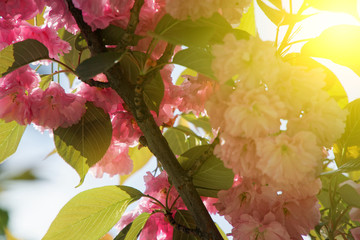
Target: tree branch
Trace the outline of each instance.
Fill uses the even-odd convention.
[[[192,183],[191,178],[189,178],[184,170],[171,150],[167,142],[148,109],[142,121],[137,121],[138,125],[142,131],[147,142],[149,149],[158,159],[168,174],[173,184],[182,198],[185,204],[192,214],[197,225],[205,239],[212,239],[217,240],[222,238],[216,226],[212,220],[201,199]],[[134,85],[123,79],[121,70],[117,64],[105,73],[112,88],[119,94],[134,116],[136,116],[136,107],[134,101],[135,94]],[[100,29],[92,33],[90,26],[84,22],[81,11],[75,8],[71,0],[66,0],[70,10],[87,42],[90,50],[93,56],[106,51],[105,45],[102,43]],[[142,0],[135,0],[134,7],[141,5]],[[129,26],[135,32],[136,24]],[[140,9],[136,10],[133,9],[131,13],[140,11]]]

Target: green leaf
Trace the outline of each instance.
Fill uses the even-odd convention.
[[[185,210],[178,210],[175,215],[174,218],[175,222],[190,229],[194,229],[196,228],[196,224],[194,219],[189,211]],[[197,238],[193,235],[189,233],[189,234],[182,231],[177,230],[179,229],[174,228],[173,235],[173,240],[196,240]]]
[[[204,47],[214,43],[221,42],[224,36],[228,33],[232,32],[233,30],[230,24],[219,14],[214,14],[209,18],[201,18],[195,21],[189,20],[182,21],[174,19],[170,15],[166,14],[159,22],[153,33],[149,31],[149,35],[158,39],[164,40],[173,44],[178,45],[183,45],[191,47]]]
[[[44,59],[49,59],[49,55],[48,50],[43,44],[36,40],[29,39],[10,45],[3,49],[0,53],[0,78],[11,72],[23,66],[36,61]]]
[[[78,63],[83,61],[84,59],[88,59],[91,55],[89,50],[88,48],[82,51],[81,52],[76,49],[75,44],[78,35],[74,35],[67,31],[63,28],[58,31],[58,34],[61,39],[68,42],[70,44],[71,48],[70,52],[66,53],[62,56],[60,56],[60,60],[67,65],[74,69],[78,66]],[[74,74],[69,72],[65,72],[68,78],[69,78],[70,85],[71,87],[73,83],[76,76]],[[68,69],[61,65],[59,66],[63,69],[66,70]]]
[[[176,81],[175,85],[176,83],[176,85],[180,85],[184,82],[185,78],[182,76],[186,75],[195,76],[193,77],[197,76],[197,72],[189,68],[186,68],[180,75]]]
[[[337,191],[345,202],[349,205],[355,207],[360,208],[360,196],[358,192],[350,185],[347,183],[346,183],[342,185]]]
[[[175,155],[180,155],[186,151],[187,149],[186,138],[184,133],[178,130],[172,128],[168,128],[164,134],[164,136],[169,144],[169,145],[171,149]]]
[[[0,119],[0,163],[4,161],[4,160],[15,152],[18,146],[26,127],[26,126],[19,125],[18,123],[14,121],[7,123],[5,123],[5,121]]]
[[[348,111],[348,115],[347,115],[345,131],[341,137],[336,143],[334,147],[335,159],[338,166],[339,167],[349,161],[354,159],[358,159],[360,155],[360,98],[349,103],[346,108]]]
[[[349,13],[350,14],[357,18],[358,18],[357,4],[357,0],[306,0],[306,2],[308,2],[310,6],[324,11],[339,12]]]
[[[126,32],[123,28],[112,25],[109,25],[109,26],[101,31],[103,42],[106,45],[117,45],[121,43],[122,43],[124,36],[126,33]],[[140,40],[145,37],[143,37],[138,35],[135,35],[134,33],[132,41],[129,44],[132,46],[136,46],[139,40]]]
[[[146,54],[141,52],[134,51],[132,52],[128,52],[124,54],[124,55],[119,62],[119,68],[121,72],[124,79],[131,83],[136,84],[136,81],[140,73],[140,69],[143,69],[144,66],[147,58]]]
[[[360,26],[348,25],[338,25],[329,28],[323,31],[318,37],[313,39],[309,41],[302,47],[301,52],[304,55],[311,57],[327,58],[338,64],[346,66],[350,68],[358,74],[360,73],[360,64],[359,60],[360,52],[360,45],[358,44],[360,40]]]
[[[129,148],[129,153],[128,151],[129,156],[133,162],[133,168],[131,173],[127,175],[124,175],[120,176],[120,184],[122,184],[131,176],[146,165],[153,155],[147,147],[143,147],[140,149],[139,150],[137,145],[136,147],[133,147]]]
[[[41,80],[39,84],[39,87],[44,90],[48,88],[53,78],[53,74],[45,74],[40,76],[41,78]]]
[[[269,6],[262,1],[264,0],[256,0],[258,4],[261,9],[269,19],[269,20],[277,26],[287,25],[291,23],[297,23],[311,16],[313,15],[304,15],[292,14],[287,12],[283,9],[281,7],[281,10],[275,9]]]
[[[213,197],[217,197],[217,191],[222,190],[229,189],[233,183],[234,175],[231,169],[225,168],[222,161],[214,155],[210,154],[193,176],[193,183],[196,188],[201,196]],[[201,146],[197,146],[190,149],[181,155],[181,156],[178,160],[184,169],[187,170],[193,167],[194,163],[198,161],[209,149],[212,145],[203,145]]]
[[[115,240],[124,240],[127,234],[131,227],[132,223],[132,222],[130,223],[122,229],[118,235],[113,239]]]
[[[248,32],[250,35],[255,36],[256,36],[256,30],[255,13],[254,2],[252,1],[251,5],[246,13],[242,16],[240,24],[237,28],[238,29]]]
[[[87,109],[85,114],[84,114],[79,123],[67,128],[62,128],[60,127],[54,130],[54,140],[57,151],[64,160],[77,171],[81,179],[80,184],[84,181],[85,176],[91,166],[95,165],[105,154],[110,144],[112,135],[112,126],[110,120],[109,115],[104,112],[103,109],[96,107],[90,102],[86,103]]]
[[[131,226],[127,234],[126,235],[125,240],[136,240],[139,234],[143,228],[146,223],[148,219],[151,215],[151,213],[145,212],[144,212],[141,214],[133,221]]]
[[[76,50],[78,50],[80,52],[88,48],[88,46],[86,40],[83,36],[82,34],[78,34],[75,40],[75,46]]]
[[[5,210],[0,208],[0,236],[5,234],[5,229],[7,229],[8,224],[9,220],[9,216],[8,211]]]
[[[182,114],[181,117],[195,125],[195,127],[199,127],[203,129],[208,133],[211,133],[212,129],[210,122],[208,117],[197,117],[193,114]]]
[[[143,92],[144,100],[146,104],[149,109],[155,111],[159,115],[159,111],[160,105],[164,95],[164,84],[161,76],[159,72],[149,81],[144,82],[144,88]]]
[[[213,79],[215,79],[211,66],[212,61],[213,57],[209,51],[205,49],[195,48],[189,48],[180,51],[174,56],[173,63],[181,65],[187,67]]]
[[[129,204],[130,204],[144,195],[139,191],[133,188],[125,186],[107,186],[93,189],[82,192],[73,198],[62,208],[50,227],[43,240],[72,240],[76,239],[97,240],[107,233],[119,220]]]
[[[90,79],[100,73],[106,72],[109,69],[117,63],[124,56],[124,52],[104,52],[106,53],[101,53],[84,61],[76,68],[75,72],[78,77],[83,80],[87,80]]]

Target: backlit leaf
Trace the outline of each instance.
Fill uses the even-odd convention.
[[[178,130],[171,128],[170,128],[165,131],[164,136],[168,142],[171,149],[175,155],[180,155],[186,151],[187,149],[186,138],[184,133]]]
[[[86,103],[87,111],[81,119],[79,123],[66,128],[62,128],[60,127],[54,130],[54,140],[57,151],[62,158],[72,167],[77,171],[81,179],[80,184],[84,181],[85,176],[89,169],[91,167],[101,160],[110,145],[112,133],[112,127],[109,116],[101,108],[95,107],[91,102]]]
[[[346,183],[342,185],[337,191],[346,203],[354,207],[360,208],[360,196],[358,192],[349,184]]]
[[[158,39],[164,40],[173,44],[178,45],[183,45],[191,47],[204,47],[210,44],[221,42],[224,36],[228,33],[232,32],[233,30],[230,24],[219,14],[214,14],[209,18],[201,18],[195,21],[190,20],[186,20],[182,21],[172,18],[170,15],[166,14],[159,22],[153,33],[149,31],[149,35]]]
[[[253,36],[257,35],[256,34],[256,28],[255,17],[255,13],[254,2],[252,1],[251,5],[246,13],[242,16],[240,24],[237,28],[239,29],[247,32]]]
[[[151,213],[145,212],[144,212],[137,217],[136,217],[132,223],[130,228],[126,235],[125,240],[136,240],[139,234],[143,228],[146,223],[148,219],[151,215]]]
[[[348,104],[346,108],[348,112],[346,123],[345,131],[341,137],[336,143],[334,147],[335,159],[338,166],[339,167],[350,160],[359,158],[360,140],[360,99],[357,99]]]
[[[305,44],[301,50],[301,53],[307,56],[314,57],[325,58],[329,59],[338,64],[346,66],[350,68],[358,74],[360,73],[360,63],[359,59],[360,53],[360,45],[358,44],[360,40],[360,26],[346,25],[338,25],[329,28],[323,31],[320,36],[309,41]]]
[[[181,65],[197,71],[197,72],[209,77],[215,79],[215,78],[212,71],[211,65],[213,57],[209,51],[205,49],[195,48],[189,48],[178,52],[174,57],[173,62],[173,63]]]
[[[129,148],[129,153],[128,153],[130,157],[133,162],[133,168],[132,172],[128,175],[124,175],[120,176],[120,184],[123,184],[126,180],[127,179],[139,170],[146,165],[153,155],[147,147],[143,147],[140,149],[139,150],[137,146],[135,147],[133,147]]]
[[[213,154],[207,155],[206,153],[209,149],[211,145],[204,145],[200,146],[197,146],[190,149],[186,152],[182,154],[180,158],[178,159],[183,168],[187,170],[192,168],[195,162],[199,161],[199,160],[205,153],[207,157],[199,168],[192,177],[194,186],[196,187],[198,191],[201,196],[213,197],[217,197],[217,192],[220,190],[228,189],[232,186],[234,177],[232,170],[224,167],[223,162]]]
[[[357,18],[358,17],[357,4],[357,0],[306,0],[306,2],[308,2],[310,6],[324,11],[341,12],[348,13],[356,17]]]
[[[143,94],[145,103],[149,109],[155,111],[158,115],[159,113],[159,108],[164,95],[164,84],[161,76],[159,72],[151,79],[148,79],[151,81],[146,81],[144,84]]]
[[[62,208],[50,227],[43,240],[72,240],[76,239],[97,240],[107,233],[119,220],[129,204],[139,199],[143,194],[139,191],[133,188],[125,186],[107,186],[91,189],[80,193],[73,198]]]
[[[101,73],[105,72],[117,63],[121,59],[124,54],[124,52],[104,52],[85,60],[81,63],[79,65],[76,69],[75,72],[78,77],[82,80],[86,80],[90,79],[100,73]]]
[[[0,53],[0,78],[11,72],[23,66],[36,61],[49,58],[48,50],[43,44],[36,40],[29,39],[10,45],[3,49]]]
[[[14,121],[7,123],[6,124],[4,120],[0,120],[0,163],[4,161],[4,160],[15,152],[18,146],[26,127],[27,126],[20,125],[16,122]]]

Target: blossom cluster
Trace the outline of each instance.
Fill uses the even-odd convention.
[[[325,85],[324,76],[320,70],[309,70],[304,67],[294,66],[281,60],[275,53],[276,49],[268,42],[264,42],[254,36],[247,40],[238,40],[230,34],[225,36],[224,43],[213,46],[213,70],[220,82],[220,88],[205,105],[213,127],[219,130],[220,143],[213,151],[241,180],[230,189],[219,193],[219,201],[216,205],[219,211],[234,227],[232,233],[235,239],[302,239],[301,235],[307,234],[320,220],[319,205],[315,197],[322,185],[318,177],[322,167],[323,149],[330,146],[344,131],[346,114],[328,94],[322,89]]]
[[[169,222],[165,215],[166,212],[163,206],[168,207],[173,218],[175,215],[177,210],[185,210],[187,209],[181,198],[179,198],[179,194],[174,187],[169,182],[167,173],[163,170],[158,176],[154,176],[148,171],[144,178],[146,188],[144,194],[151,197],[142,197],[135,209],[125,214],[121,219],[117,225],[118,229],[122,229],[132,222],[137,217],[144,212],[151,213],[151,214],[140,234],[140,239],[153,239],[162,240],[173,239],[173,227]],[[217,212],[212,203],[216,201],[214,198],[202,197],[203,203],[211,214]]]
[[[57,83],[51,82],[47,89],[40,88],[40,75],[27,65],[0,78],[0,118],[8,122],[14,120],[23,125],[32,123],[43,129],[55,129],[59,127],[68,127],[79,122],[86,110],[85,103],[88,101],[92,102],[110,116],[113,128],[113,132],[111,144],[104,156],[91,170],[98,177],[102,177],[104,172],[112,176],[118,174],[129,174],[132,169],[132,161],[128,154],[129,147],[137,144],[139,138],[142,134],[133,117],[118,94],[111,88],[102,89],[81,83],[73,93],[68,93]],[[58,60],[60,55],[68,53],[71,49],[70,44],[59,38],[56,31],[63,27],[74,34],[79,30],[73,17],[69,11],[66,1],[60,0],[53,1],[43,0],[36,0],[26,1],[26,12],[22,0],[1,3],[0,36],[0,50],[12,44],[29,39],[37,40],[46,46],[49,52],[49,57]],[[160,72],[164,85],[164,96],[160,105],[159,114],[153,113],[154,118],[159,125],[174,121],[174,111],[180,104],[183,111],[202,111],[205,100],[204,95],[208,96],[210,91],[207,80],[197,81],[196,87],[185,83],[181,86],[175,86],[172,82],[171,74],[173,67],[167,64]],[[93,29],[104,28],[111,24],[124,28],[127,26],[134,1],[99,0],[91,1],[73,0],[74,6],[82,10],[84,19]],[[149,47],[151,37],[145,37],[147,32],[154,29],[157,23],[165,13],[165,1],[159,1],[146,0],[141,10],[139,22],[135,33],[144,36],[132,50],[145,52]],[[159,58],[165,49],[166,43],[160,41],[152,52],[150,57],[153,62]],[[32,26],[26,20],[32,18],[44,10],[44,24],[40,26]],[[108,82],[105,74],[99,74],[93,79],[102,82]],[[196,98],[204,98],[199,104]],[[197,97],[191,97],[193,93]]]

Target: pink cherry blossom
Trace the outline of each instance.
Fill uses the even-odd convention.
[[[275,217],[273,213],[269,212],[263,218],[259,218],[246,214],[241,215],[239,219],[235,224],[234,230],[233,228],[232,233],[235,240],[239,239],[246,240],[289,240],[291,239],[289,235],[283,225],[277,221],[276,221]]]
[[[32,112],[30,106],[29,95],[38,84],[40,80],[40,78],[38,74],[28,66],[24,66],[8,74],[4,77],[0,79],[0,118],[4,119],[7,122],[15,120],[20,124],[24,125],[30,123],[32,119]]]
[[[78,122],[86,111],[85,106],[85,99],[74,94],[67,94],[61,86],[55,82],[51,82],[49,87],[44,91],[39,88],[34,91],[31,95],[31,108],[33,115],[33,122],[37,125],[42,126],[46,128],[55,129],[58,127],[68,127]]]
[[[111,88],[103,88],[92,87],[87,84],[83,83],[81,83],[77,89],[76,94],[84,98],[88,101],[89,101],[93,102],[95,106],[103,108],[107,113],[116,113],[116,111],[123,111],[124,109],[122,106],[124,102],[123,101],[117,93]]]
[[[101,160],[94,166],[91,169],[95,176],[101,178],[105,172],[112,176],[118,174],[123,175],[128,174],[132,171],[133,163],[128,154],[129,147],[128,144],[119,142],[113,139],[111,144],[107,151]]]
[[[68,5],[67,5],[66,1],[60,0],[45,0],[46,5],[47,7],[44,14],[45,24],[47,26],[52,29],[57,30],[61,29],[61,28],[65,27],[65,29],[74,34],[79,31],[79,29],[74,18],[68,9]]]
[[[215,85],[215,82],[200,73],[197,77],[188,75],[184,76],[185,80],[180,86],[181,91],[178,94],[181,100],[181,102],[178,108],[181,111],[186,113],[191,111],[197,115],[204,112],[205,103],[213,93]]]
[[[9,0],[7,1],[0,1],[0,16],[3,18],[21,19],[26,20],[30,19],[34,17],[38,14],[41,13],[44,7],[44,3],[43,0]]]
[[[360,227],[357,227],[350,230],[350,231],[352,235],[354,238],[354,240],[360,240]]]
[[[134,118],[129,112],[125,111],[119,111],[119,112],[112,115],[111,120],[113,127],[113,138],[121,142],[126,143],[131,145],[132,144],[138,140],[142,134],[142,132],[138,126]]]
[[[71,47],[69,43],[63,40],[61,40],[57,34],[57,32],[50,28],[45,26],[41,27],[36,27],[26,23],[24,21],[21,27],[21,35],[23,40],[28,39],[33,39],[37,40],[46,46],[49,52],[49,57],[52,58],[58,59],[59,58],[59,54],[67,53],[70,51]]]
[[[259,139],[256,144],[257,153],[260,158],[257,164],[258,168],[266,175],[270,178],[279,183],[283,183],[287,182],[295,184],[302,184],[303,181],[307,179],[312,179],[316,178],[317,171],[321,164],[320,160],[322,156],[321,147],[316,144],[316,136],[311,132],[300,131],[294,137],[290,137],[283,133],[275,137],[270,137]]]
[[[18,39],[21,31],[19,27],[21,23],[21,21],[10,19],[6,19],[0,18],[0,50],[13,43]]]

